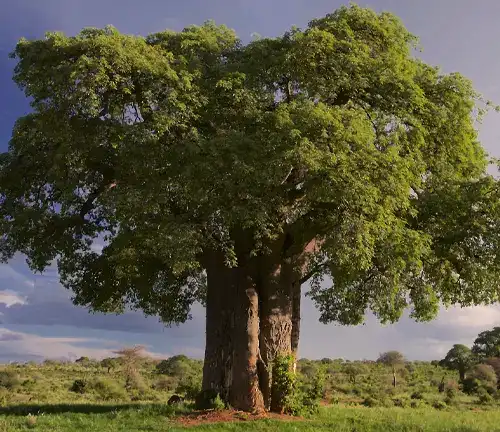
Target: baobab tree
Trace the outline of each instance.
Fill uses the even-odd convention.
[[[296,353],[299,339],[301,287],[306,283],[325,323],[360,324],[369,309],[383,322],[395,322],[407,307],[416,320],[430,320],[442,304],[487,304],[498,300],[499,190],[496,180],[486,172],[488,161],[474,126],[486,108],[470,82],[458,73],[446,74],[412,56],[416,40],[395,16],[350,5],[274,39],[261,39],[244,45],[231,30],[213,23],[139,37],[121,34],[115,28],[87,29],[73,37],[51,32],[42,40],[20,40],[11,56],[18,61],[13,78],[31,101],[32,112],[16,121],[8,151],[0,156],[0,256],[5,262],[17,253],[24,253],[32,270],[41,271],[56,260],[62,284],[74,293],[74,303],[99,311],[116,313],[132,307],[171,323],[185,322],[194,301],[206,304],[206,343],[203,390],[215,392],[237,409],[256,410],[282,405],[273,401],[273,360]]]

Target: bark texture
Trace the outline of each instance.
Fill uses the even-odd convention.
[[[206,316],[206,340],[202,387],[203,391],[219,394],[222,400],[228,402],[232,379],[233,357],[232,333],[234,325],[234,319],[231,292],[231,282],[233,278],[234,269],[231,269],[224,265],[222,254],[214,253],[210,254],[210,259],[207,263],[207,293]]]
[[[248,242],[242,241],[236,244],[238,268],[227,268],[222,254],[213,252],[206,263],[208,285],[205,360],[203,378],[203,390],[218,394],[234,408],[251,412],[265,409],[277,412],[283,411],[283,396],[273,383],[272,366],[277,356],[297,355],[300,327],[301,273],[303,263],[286,255],[286,237],[273,244],[273,249],[269,255],[250,258]]]

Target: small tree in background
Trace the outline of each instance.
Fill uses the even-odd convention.
[[[115,357],[109,357],[111,358],[106,358],[101,361],[100,363],[101,367],[106,368],[108,373],[110,373],[112,369],[114,369],[118,367],[120,363],[120,359],[119,359]]]
[[[476,355],[480,358],[496,357],[500,357],[500,327],[495,327],[491,330],[481,332],[475,340],[472,349],[472,353]]]
[[[381,363],[391,368],[393,377],[393,387],[396,387],[397,384],[396,371],[403,367],[406,361],[406,360],[403,354],[397,351],[390,351],[380,354],[377,362]]]
[[[466,371],[470,369],[475,362],[473,354],[470,348],[464,345],[460,344],[455,344],[448,352],[445,358],[442,360],[441,365],[452,370],[457,370],[460,376],[460,381],[464,381]]]
[[[143,380],[138,370],[141,362],[146,356],[144,351],[146,347],[138,345],[133,347],[126,347],[113,353],[119,355],[123,362],[124,371],[126,382],[126,388],[129,389],[135,388],[140,390],[145,387]]]
[[[345,365],[344,369],[343,367],[343,372],[347,375],[351,383],[355,385],[357,377],[362,374],[366,371],[366,367],[363,363],[353,362]]]

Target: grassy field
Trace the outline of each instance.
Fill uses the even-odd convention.
[[[13,432],[31,430],[56,432],[87,431],[183,431],[187,430],[200,431],[291,431],[385,432],[398,431],[461,432],[486,431],[491,432],[500,431],[500,412],[492,410],[462,411],[453,410],[441,411],[425,409],[417,410],[398,408],[324,407],[319,414],[310,419],[275,420],[269,419],[252,421],[249,417],[245,421],[237,420],[219,423],[204,423],[185,426],[172,411],[164,406],[146,405],[139,404],[134,406],[120,405],[80,405],[32,407],[39,415],[26,415],[24,410],[4,408],[0,417],[0,432]]]
[[[260,418],[228,411],[220,411],[202,414],[194,413],[190,403],[173,408],[166,404],[173,392],[187,396],[198,388],[201,375],[201,362],[183,357],[163,364],[146,359],[138,365],[132,376],[123,362],[110,367],[104,363],[89,361],[78,363],[65,363],[49,362],[43,365],[31,364],[0,366],[0,432],[13,432],[30,430],[55,432],[92,431],[269,431],[329,431],[352,432],[431,431],[469,432],[476,431],[500,432],[500,401],[494,388],[491,395],[483,393],[465,394],[457,383],[457,373],[426,362],[411,362],[398,372],[398,386],[392,387],[390,370],[379,364],[367,362],[346,362],[326,359],[319,361],[300,360],[299,365],[299,381],[305,385],[321,372],[326,374],[321,411],[309,417],[297,418],[282,416],[271,416]]]

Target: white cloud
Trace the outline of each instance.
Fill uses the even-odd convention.
[[[441,311],[439,319],[440,323],[450,325],[457,327],[463,327],[469,329],[486,328],[493,327],[500,324],[500,308],[497,306],[479,306],[475,307],[469,307],[465,308],[455,307]]]
[[[53,337],[44,337],[33,334],[11,331],[4,328],[0,328],[0,358],[11,356],[17,358],[61,359],[69,359],[73,360],[79,357],[84,356],[95,359],[99,359],[117,355],[113,352],[123,347],[116,342],[89,338]],[[155,358],[165,358],[170,355],[149,351],[146,346],[145,354],[150,357]],[[84,345],[96,342],[104,346],[103,348],[97,348]]]
[[[7,290],[3,291],[0,291],[0,304],[3,304],[7,306],[5,307],[10,307],[17,304],[22,305],[26,303],[26,298],[14,292]]]

